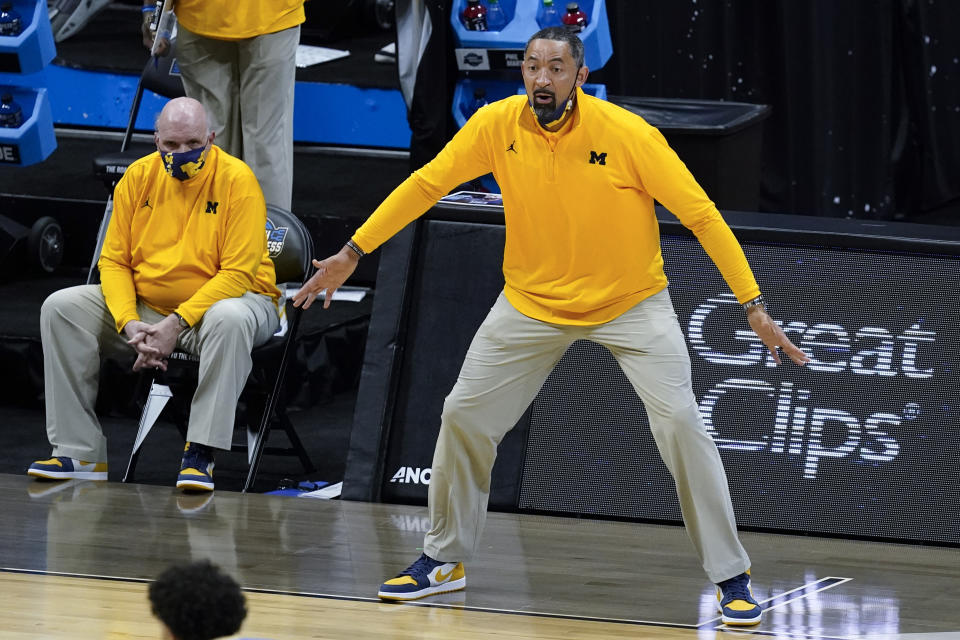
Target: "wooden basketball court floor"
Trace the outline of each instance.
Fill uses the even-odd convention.
[[[100,482],[46,483],[15,475],[0,475],[0,639],[83,639],[160,638],[159,628],[150,615],[145,591],[148,581],[173,562],[207,557],[226,569],[244,585],[250,613],[239,636],[277,640],[308,638],[596,638],[685,639],[734,638],[734,634],[782,638],[960,640],[960,549],[755,533],[741,535],[753,561],[754,593],[766,608],[762,624],[747,630],[728,629],[718,621],[713,589],[704,576],[682,527],[491,512],[479,556],[467,566],[467,591],[424,599],[418,604],[387,604],[375,598],[378,585],[416,559],[427,523],[425,508],[418,507],[218,492],[211,497],[189,496],[166,487]]]

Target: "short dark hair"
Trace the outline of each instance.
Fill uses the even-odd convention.
[[[234,634],[239,630],[247,613],[244,596],[238,583],[208,560],[178,564],[165,569],[147,589],[153,613],[173,634],[178,640],[210,640]]]
[[[565,28],[561,27],[547,27],[537,32],[529,38],[524,49],[524,58],[532,41],[540,39],[559,41],[567,43],[571,54],[577,66],[580,67],[584,65],[584,45],[578,36]]]

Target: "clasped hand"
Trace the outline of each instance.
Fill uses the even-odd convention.
[[[129,322],[124,328],[124,332],[128,339],[127,343],[137,351],[137,358],[133,366],[134,372],[146,368],[151,368],[166,371],[167,367],[167,358],[175,347],[179,331],[179,325],[176,316],[171,314],[156,324],[151,324],[137,320]]]

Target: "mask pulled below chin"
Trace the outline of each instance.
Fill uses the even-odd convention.
[[[174,178],[181,180],[186,180],[197,175],[204,166],[207,149],[207,145],[184,152],[161,152],[161,156],[166,172]]]
[[[558,124],[573,107],[574,103],[574,97],[577,88],[575,84],[566,99],[553,113],[542,115],[538,114],[534,106],[532,101],[528,100],[528,104],[534,116],[542,127],[549,129]]]
[[[572,98],[566,101],[563,105],[556,109],[553,113],[544,115],[538,114],[532,103],[528,103],[533,114],[541,126],[548,129],[558,124],[564,117],[568,111],[572,109],[573,102]]]

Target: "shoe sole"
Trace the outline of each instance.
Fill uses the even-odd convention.
[[[402,593],[378,591],[378,597],[383,600],[402,601],[417,600],[428,596],[458,591],[465,589],[465,578],[455,580],[431,587],[428,587],[415,592]]]
[[[722,608],[718,608],[718,612],[721,613],[721,619],[724,624],[732,626],[753,626],[759,624],[762,620],[762,611],[754,618],[739,618],[729,617],[723,614]]]
[[[30,469],[26,472],[29,476],[43,479],[56,480],[67,480],[71,479],[90,480],[107,480],[108,476],[107,472],[62,472]]]
[[[182,480],[177,482],[176,488],[180,489],[198,491],[208,491],[212,492],[214,489],[214,483],[204,483],[192,480]]]

